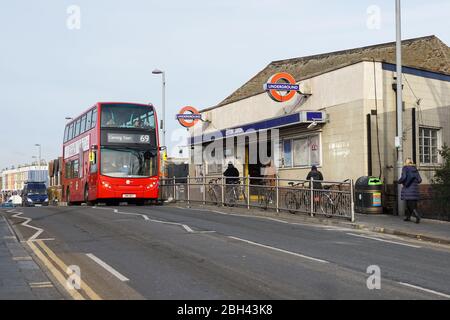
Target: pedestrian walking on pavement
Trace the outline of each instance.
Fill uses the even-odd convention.
[[[422,179],[417,168],[413,162],[409,157],[405,162],[405,165],[402,170],[402,175],[398,182],[398,183],[403,185],[401,193],[401,199],[406,201],[406,216],[405,221],[411,221],[411,216],[415,215],[416,223],[420,223],[421,219],[418,209],[417,209],[420,198],[419,185],[422,181]]]

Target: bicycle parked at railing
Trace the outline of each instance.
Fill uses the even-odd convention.
[[[292,188],[288,191],[287,191],[284,197],[284,202],[286,207],[291,214],[294,214],[298,212],[301,207],[305,208],[305,212],[310,206],[310,198],[308,190],[305,186],[305,182],[296,183],[292,182],[287,183]]]
[[[239,181],[235,181],[226,185],[226,190],[225,205],[229,206],[230,207],[234,207],[238,201],[240,201],[242,195],[244,202],[247,202],[247,198],[245,193],[244,188],[240,183]]]
[[[342,191],[342,186],[350,182],[350,178],[341,183],[328,186],[325,186],[323,191],[320,192],[319,207],[320,213],[324,215],[328,218],[330,218],[333,216],[344,216],[346,212],[345,213],[345,208],[346,200]]]
[[[219,184],[220,178],[216,178],[209,181],[207,191],[209,198],[213,204],[218,205],[221,201],[221,197],[219,191],[218,191],[220,188]]]
[[[261,180],[259,184],[253,186],[257,191],[258,206],[266,211],[270,205],[276,202],[276,188],[275,183],[276,183],[274,179],[264,179],[266,180]]]

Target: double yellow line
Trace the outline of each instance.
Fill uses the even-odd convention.
[[[73,288],[69,288],[67,284],[67,279],[71,275],[67,273],[68,269],[67,265],[59,258],[56,255],[42,240],[38,240],[34,241],[27,241],[27,243],[31,249],[34,253],[42,262],[49,270],[56,279],[67,291],[71,297],[75,300],[86,300],[86,298],[92,300],[103,300],[98,294],[94,292],[90,286],[80,279],[81,288],[78,290]]]

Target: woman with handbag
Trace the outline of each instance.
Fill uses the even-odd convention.
[[[420,200],[419,184],[423,181],[415,165],[412,160],[409,158],[405,160],[405,165],[402,170],[402,175],[398,182],[398,183],[403,185],[401,193],[401,199],[406,201],[406,217],[404,221],[411,221],[411,216],[414,215],[416,219],[416,223],[420,223],[421,218],[417,208],[418,201]]]

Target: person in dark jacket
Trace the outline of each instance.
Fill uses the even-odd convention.
[[[230,162],[229,161],[228,166],[227,170],[222,174],[226,177],[226,183],[227,185],[232,184],[239,184],[240,182],[239,174],[240,176],[240,174],[238,169],[234,166],[232,162]]]
[[[322,174],[317,168],[315,165],[313,165],[310,172],[308,174],[306,178],[306,180],[310,181],[311,179],[319,182],[313,182],[313,189],[321,190],[322,188],[322,183],[319,181],[323,181],[324,179]]]
[[[416,219],[416,223],[420,223],[421,218],[417,208],[418,201],[420,200],[419,185],[422,181],[422,179],[417,169],[412,160],[409,158],[405,161],[405,165],[402,170],[402,174],[400,179],[399,179],[398,183],[403,185],[401,193],[401,199],[406,201],[406,216],[405,221],[411,221],[411,216],[414,215]]]

